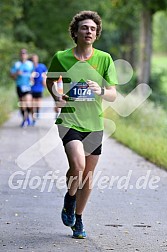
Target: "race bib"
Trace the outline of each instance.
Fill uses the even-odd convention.
[[[95,99],[95,95],[92,90],[89,89],[87,83],[85,82],[78,82],[76,83],[71,83],[70,86],[69,98],[70,100],[81,101],[94,101]]]
[[[21,91],[24,93],[24,92],[28,92],[31,91],[31,87],[30,86],[22,85],[24,86],[20,86]]]

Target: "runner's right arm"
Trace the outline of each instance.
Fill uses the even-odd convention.
[[[57,91],[54,85],[54,79],[50,78],[47,78],[46,80],[46,84],[49,91],[56,103],[56,107],[60,108],[65,106],[66,102],[65,98],[68,96],[64,95],[60,95]]]

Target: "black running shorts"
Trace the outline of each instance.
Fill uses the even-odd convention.
[[[43,94],[42,92],[32,92],[33,99],[34,98],[42,98]]]
[[[101,153],[102,147],[102,143],[103,131],[85,132],[81,132],[74,129],[70,129],[59,125],[58,126],[59,135],[62,140],[64,146],[69,142],[73,140],[78,140],[82,142],[84,147],[85,152],[89,153],[93,155],[100,155]]]
[[[19,87],[17,87],[17,94],[19,98],[21,98],[26,95],[29,94],[31,94],[31,91],[22,92],[21,88]]]

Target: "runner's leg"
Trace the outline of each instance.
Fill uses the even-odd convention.
[[[33,119],[32,103],[32,95],[29,93],[25,95],[25,102],[27,110],[27,118],[28,120],[30,115]]]
[[[65,149],[67,156],[69,164],[69,168],[70,167],[66,175],[67,177],[68,190],[70,195],[72,196],[75,195],[79,186],[80,182],[82,182],[82,175],[85,168],[85,155],[83,145],[81,141],[77,140],[72,140],[65,145]]]
[[[27,118],[27,111],[26,106],[27,108],[26,101],[26,95],[23,95],[21,99],[20,100],[20,104],[22,112],[23,118],[23,120],[26,120]]]
[[[83,174],[83,178],[82,180],[84,183],[82,188],[77,191],[76,210],[76,214],[81,215],[86,205],[88,199],[91,192],[93,179],[93,174],[99,158],[99,155],[88,155],[90,156],[86,156],[86,164],[85,169]],[[85,178],[85,182],[84,180]]]
[[[38,118],[39,116],[39,114],[41,106],[42,99],[40,97],[36,99],[37,103],[36,111],[37,115]]]

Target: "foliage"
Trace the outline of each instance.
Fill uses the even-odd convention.
[[[153,40],[153,44],[154,52],[165,53],[167,53],[167,48],[166,44],[167,38],[167,29],[163,28],[166,27],[167,27],[167,12],[162,11],[158,11],[154,16],[153,22],[154,20],[153,31],[154,35]]]
[[[166,110],[167,105],[167,101],[166,97],[167,95],[167,91],[164,87],[163,82],[164,75],[165,76],[167,75],[167,71],[162,69],[157,69],[157,71],[154,71],[151,75],[149,84],[152,89],[152,93],[150,97],[151,100],[158,104],[162,105]]]
[[[162,10],[166,10],[167,6],[167,0],[157,1],[159,0],[150,0],[146,1],[142,0],[141,3],[142,7],[141,12],[141,17],[140,28],[141,26],[140,33],[140,60],[139,65],[138,78],[139,82],[141,82],[148,83],[150,78],[151,71],[151,67],[152,45],[152,31],[153,21],[152,23],[153,18],[153,14],[157,11]],[[143,94],[144,94],[145,90],[142,90]]]
[[[167,0],[160,0],[162,1],[154,0],[150,0],[144,1],[146,0],[141,0],[141,2],[143,6],[145,9],[149,9],[151,12],[153,14],[158,11],[161,10],[166,10],[167,8]]]
[[[133,5],[130,1],[125,5],[123,0],[119,1],[119,4],[115,4],[116,1],[107,0],[98,2],[95,0],[90,1],[86,0],[82,2],[66,0],[62,2],[57,0],[50,0],[46,2],[39,0],[31,0],[29,1],[23,0],[23,10],[24,16],[17,20],[16,18],[14,32],[15,38],[20,41],[28,42],[32,39],[37,47],[45,48],[51,56],[56,51],[61,49],[62,50],[73,45],[73,43],[68,34],[68,27],[73,15],[82,10],[87,9],[95,10],[102,16],[103,24],[103,33],[101,39],[96,43],[100,50],[101,49],[107,51],[118,57],[122,57],[122,53],[131,51],[132,41],[129,41],[129,46],[127,41],[130,36],[137,37],[137,26],[139,17],[138,6],[137,4]]]
[[[32,31],[31,37],[33,35],[35,44],[40,48],[45,48],[51,56],[57,50],[62,50],[72,44],[72,40],[70,38],[68,34],[68,27],[73,15],[79,11],[85,9],[90,9],[90,1],[87,0],[82,2],[66,0],[62,1],[54,0],[50,0],[46,2],[42,0],[37,0],[35,1],[31,0],[31,6],[28,1],[24,0],[24,9],[27,15],[22,19],[17,21],[17,26],[24,23],[27,27],[27,29]],[[96,1],[94,0],[91,3],[91,7],[96,6]],[[20,36],[22,35],[16,34],[18,39],[18,35]]]
[[[20,22],[15,28],[14,32],[14,36],[18,41],[23,42],[27,42],[34,41],[36,38],[35,33],[33,33],[30,29],[24,22]]]
[[[0,2],[0,23],[1,21],[0,32],[2,34],[6,34],[6,36],[11,36],[12,33],[13,35],[13,24],[15,20],[21,18],[23,14],[23,10],[22,6],[23,0],[4,0]]]
[[[103,18],[103,35],[100,41],[102,42],[98,44],[101,50],[105,49],[104,48],[114,56],[114,58],[122,58],[128,61],[135,68],[137,60],[137,49],[136,51],[137,46],[139,26],[139,15],[140,3],[136,0],[131,1],[121,0],[108,0],[100,2],[98,11]]]
[[[167,71],[166,67],[167,63],[167,56],[163,54],[164,55],[158,54],[154,54],[152,60],[152,69],[150,81],[149,83],[153,91],[153,92],[150,98],[155,102],[158,104],[160,104],[164,107],[165,111],[167,107],[167,98],[166,100],[167,92],[167,88],[166,84],[167,80]]]
[[[120,93],[127,94],[128,94],[136,87],[137,83],[137,75],[135,71],[134,70],[133,75],[131,79],[128,83],[122,85],[118,85],[117,88],[117,89]]]

